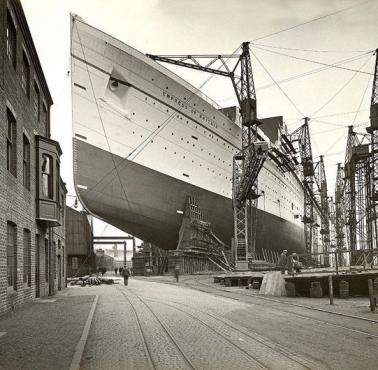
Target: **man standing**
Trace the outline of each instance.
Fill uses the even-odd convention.
[[[179,281],[179,273],[180,271],[179,266],[176,265],[174,270],[174,274],[177,284]]]
[[[283,250],[281,254],[278,262],[277,265],[280,266],[282,275],[283,274],[285,274],[285,272],[288,260],[287,255],[287,250]]]
[[[122,272],[123,273],[124,281],[124,285],[126,286],[128,285],[128,281],[130,274],[129,268],[127,267],[125,267]]]

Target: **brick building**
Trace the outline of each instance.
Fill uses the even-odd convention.
[[[66,190],[59,173],[61,151],[59,143],[50,138],[50,119],[49,114],[52,100],[25,17],[20,0],[1,0],[0,5],[0,315],[34,298],[53,294],[65,285],[65,202]]]
[[[73,277],[86,275],[96,271],[95,256],[93,249],[93,232],[92,230],[90,217],[85,211],[77,211],[67,206],[66,207],[66,243],[67,277]]]

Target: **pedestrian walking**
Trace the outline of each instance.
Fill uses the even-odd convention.
[[[119,268],[116,268],[114,269],[115,275],[117,275],[118,269]]]
[[[174,270],[174,274],[177,284],[179,281],[179,275],[180,271],[179,266],[176,265]]]
[[[124,268],[122,272],[123,274],[124,281],[124,285],[126,286],[128,285],[128,281],[130,274],[129,268],[127,267],[125,268]]]
[[[119,275],[122,276],[123,276],[123,267],[120,267],[119,270]]]
[[[285,274],[285,272],[287,264],[288,259],[287,254],[287,250],[283,250],[281,254],[278,262],[277,265],[280,266],[282,275],[283,274]]]

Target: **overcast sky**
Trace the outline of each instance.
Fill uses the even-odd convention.
[[[369,120],[369,110],[375,55],[365,53],[378,48],[378,0],[362,2],[355,0],[135,0],[21,0],[54,102],[52,109],[52,137],[59,141],[63,150],[62,165],[62,177],[67,184],[70,195],[74,195],[72,167],[72,132],[70,84],[69,76],[70,12],[77,14],[87,22],[145,53],[160,54],[231,53],[244,41],[254,41],[251,47],[258,60],[252,55],[254,78],[257,91],[258,113],[259,117],[282,115],[290,131],[299,126],[304,115],[310,117],[310,130],[312,135],[313,153],[315,160],[322,153],[325,157],[329,194],[333,196],[337,162],[344,162],[347,126],[352,124],[359,125],[358,129],[363,131]],[[214,77],[206,84],[203,91],[222,106],[228,106],[237,103],[231,84],[222,77]],[[282,80],[304,73],[321,69],[324,65],[293,58],[294,57],[330,64],[346,59],[355,58],[341,67],[364,72],[358,73],[344,69],[330,68],[286,81]],[[202,73],[179,69],[174,71],[198,87],[209,76]],[[262,37],[296,25],[350,7],[344,11],[268,37]],[[96,221],[95,229],[97,236],[102,232],[104,225]],[[115,234],[114,228],[107,227],[103,235]],[[291,100],[272,82],[272,77]],[[68,205],[74,204],[74,197],[68,197]]]

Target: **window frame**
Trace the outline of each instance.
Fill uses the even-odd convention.
[[[7,221],[7,236],[6,241],[7,275],[7,287],[10,289],[17,290],[17,225],[11,221]]]
[[[39,122],[41,117],[41,98],[40,89],[36,81],[34,79],[34,92],[33,111],[33,115],[35,119]]]
[[[8,58],[14,69],[16,69],[17,63],[17,33],[16,26],[10,11],[11,10],[7,9],[7,19],[6,32],[5,30],[6,36],[5,34],[6,40],[6,53]]]
[[[30,191],[30,170],[31,166],[30,159],[30,142],[28,138],[24,133],[23,135],[23,183],[24,187]]]
[[[41,176],[42,184],[42,196],[48,199],[53,199],[53,193],[54,189],[53,182],[53,157],[43,152],[42,156]],[[49,170],[48,173],[44,167],[45,159],[48,159],[49,166]],[[46,182],[47,185],[45,185],[45,180]],[[47,188],[47,193],[46,191]]]
[[[28,98],[29,100],[30,98],[30,88],[31,72],[31,68],[29,60],[25,51],[24,49],[22,54],[21,75],[21,85],[23,90]]]
[[[16,120],[14,116],[9,108],[7,108],[7,122],[6,143],[7,151],[6,155],[7,155],[6,161],[7,165],[7,169],[13,176],[17,177],[17,131]]]
[[[31,231],[25,228],[24,227],[23,242],[23,283],[29,287],[31,287]]]

